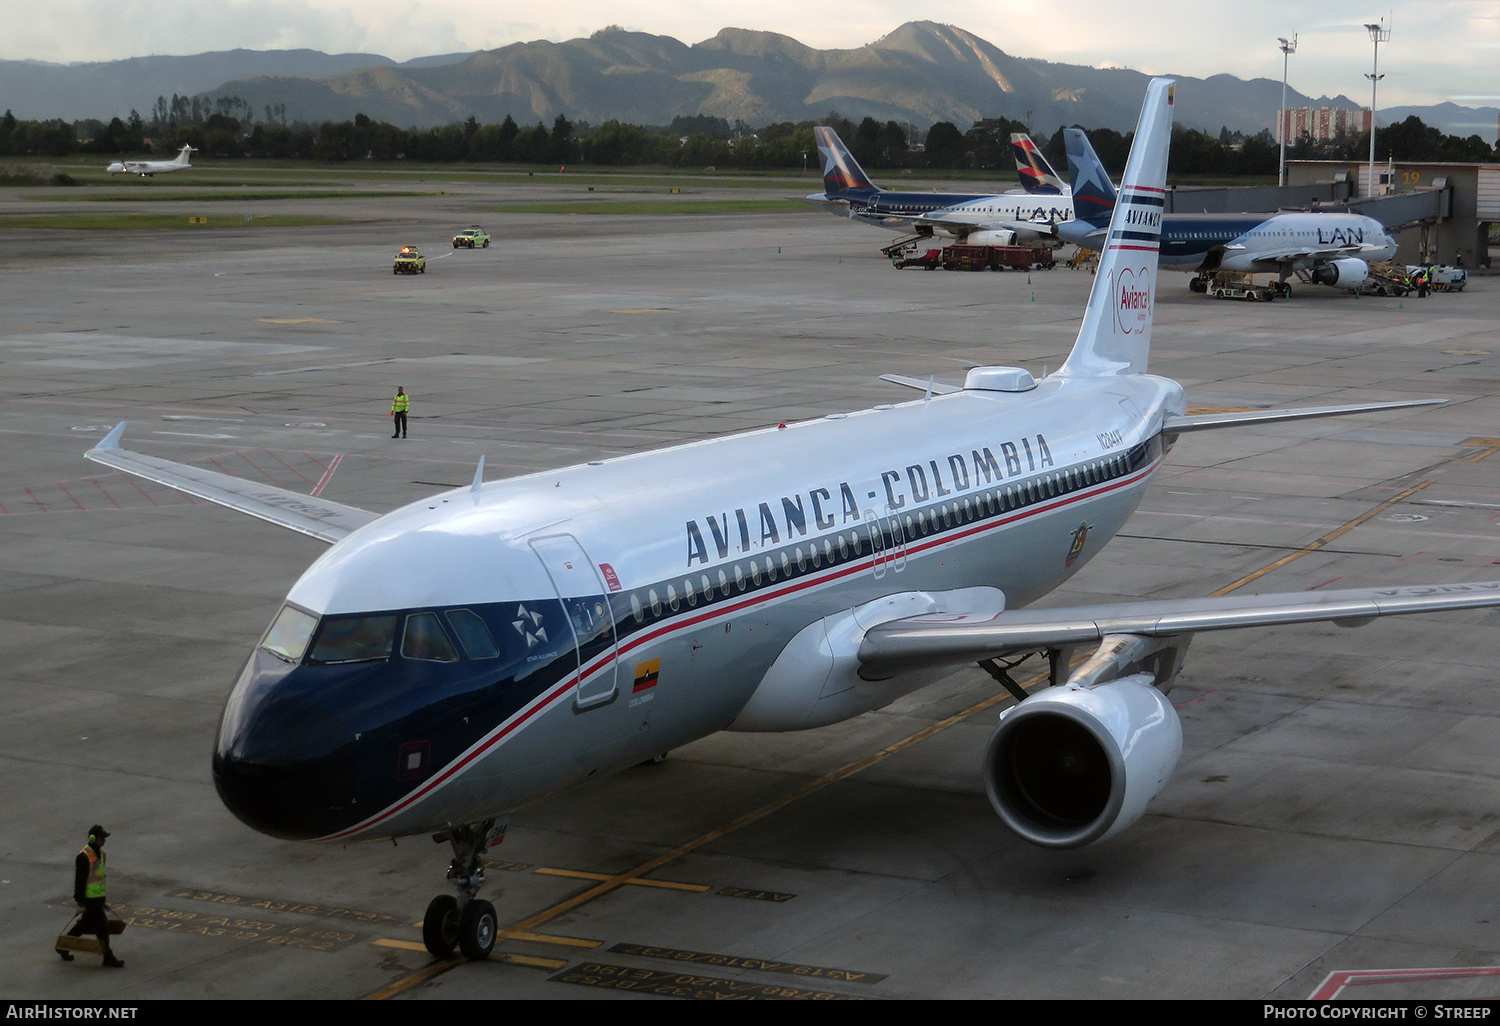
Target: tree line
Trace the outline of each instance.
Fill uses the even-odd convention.
[[[8,110],[0,121],[0,155],[154,154],[166,157],[191,144],[205,157],[346,161],[494,162],[545,165],[708,167],[740,169],[817,169],[819,162],[812,130],[817,123],[833,126],[864,167],[884,170],[955,169],[1006,172],[1014,165],[1009,136],[1029,126],[1004,118],[982,119],[963,132],[951,122],[939,121],[924,131],[914,124],[865,118],[857,124],[833,111],[820,121],[782,122],[757,128],[711,116],[682,116],[665,126],[645,126],[610,120],[598,125],[571,122],[565,115],[523,126],[508,115],[499,123],[482,124],[475,118],[438,127],[406,129],[359,114],[350,120],[315,125],[287,120],[285,105],[267,105],[259,112],[240,97],[159,97],[147,117],[132,109],[128,118],[107,121],[18,120]],[[1223,128],[1218,136],[1178,126],[1173,131],[1169,169],[1176,175],[1264,176],[1277,173],[1278,147],[1268,130],[1249,136]],[[1376,159],[1466,161],[1500,160],[1500,145],[1492,146],[1478,136],[1449,136],[1413,117],[1376,131]],[[1323,143],[1299,139],[1287,147],[1289,159],[1361,159],[1368,155],[1368,133]],[[1088,135],[1106,169],[1122,172],[1133,135],[1097,128]],[[1056,169],[1067,171],[1061,126],[1048,140],[1037,140]]]

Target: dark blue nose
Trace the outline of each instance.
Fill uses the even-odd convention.
[[[349,827],[374,810],[358,805],[357,739],[354,729],[312,696],[301,693],[312,681],[305,680],[308,668],[293,667],[258,649],[235,686],[221,722],[213,762],[213,778],[222,802],[236,817],[257,831],[283,839],[304,840],[327,836]]]

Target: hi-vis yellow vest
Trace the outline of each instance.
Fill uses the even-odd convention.
[[[102,852],[96,852],[90,847],[86,846],[81,852],[89,861],[89,871],[86,879],[85,898],[104,898],[106,893],[106,865],[105,858]]]
[[[404,413],[408,411],[409,405],[409,395],[403,393],[395,396],[393,400],[392,412],[397,412]]]

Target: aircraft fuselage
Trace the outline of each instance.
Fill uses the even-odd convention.
[[[789,640],[818,619],[894,593],[998,588],[1010,608],[1034,601],[1082,567],[1130,516],[1162,454],[1161,411],[1181,409],[1181,388],[1161,378],[1070,379],[1054,375],[1026,392],[966,391],[844,415],[448,492],[393,512],[333,545],[300,579],[286,600],[320,625],[294,660],[258,646],[232,690],[215,750],[214,779],[228,807],[256,829],[287,838],[337,840],[414,834],[493,817],[591,775],[623,768],[733,724]],[[829,696],[848,714],[880,706],[933,677],[859,696]]]

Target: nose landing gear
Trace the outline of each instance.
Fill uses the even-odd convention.
[[[457,947],[466,958],[477,961],[487,958],[494,946],[498,932],[498,922],[494,905],[476,897],[485,880],[483,861],[484,852],[502,843],[509,822],[509,817],[451,828],[432,837],[437,844],[447,840],[455,853],[446,876],[457,890],[457,895],[439,895],[431,901],[424,916],[422,928],[424,946],[436,957],[448,957]]]

